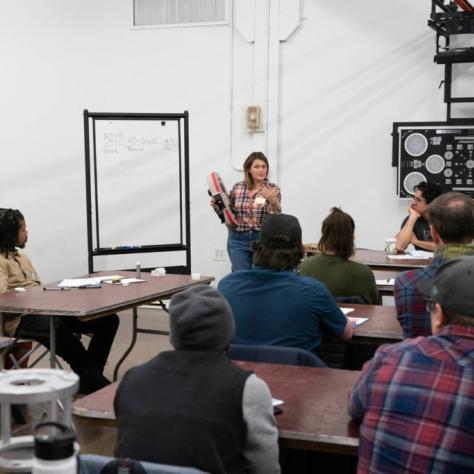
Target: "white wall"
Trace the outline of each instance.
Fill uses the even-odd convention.
[[[217,169],[229,186],[241,176],[229,163],[242,162],[246,158],[232,155],[262,142],[262,135],[250,137],[243,128],[243,109],[235,101],[244,95],[254,63],[253,44],[242,40],[229,26],[132,30],[132,0],[0,0],[0,57],[2,65],[0,97],[0,206],[19,208],[25,213],[30,233],[27,251],[45,281],[87,272],[87,260],[82,109],[99,112],[190,112],[191,195],[193,271],[222,277],[230,268],[229,262],[212,262],[214,248],[225,248],[226,232],[209,207],[205,179],[209,170]],[[304,19],[300,28],[278,49],[278,130],[277,155],[269,157],[279,175],[273,176],[282,188],[284,211],[299,216],[306,241],[317,239],[321,222],[331,206],[340,205],[355,217],[358,246],[382,249],[384,238],[394,234],[409,204],[396,198],[395,170],[391,166],[391,122],[445,120],[445,108],[438,85],[443,76],[443,68],[434,64],[434,33],[425,25],[429,14],[429,2],[367,0],[363,2],[305,0],[302,4]],[[247,12],[252,29],[255,22],[250,7]],[[234,10],[246,0],[236,0]],[[235,110],[229,110],[232,96]]]

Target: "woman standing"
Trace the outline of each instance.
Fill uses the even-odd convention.
[[[378,294],[374,274],[368,266],[349,260],[354,252],[354,237],[355,225],[351,216],[338,208],[332,208],[328,217],[322,223],[322,234],[318,247],[322,254],[305,259],[300,267],[300,274],[304,276],[310,276],[324,283],[332,294],[336,297],[351,297],[358,296],[368,304],[378,304]]]
[[[253,152],[246,159],[243,166],[244,180],[235,184],[230,193],[229,197],[237,219],[237,226],[229,231],[227,249],[232,266],[232,271],[241,270],[247,270],[252,268],[252,259],[253,255],[252,242],[260,240],[260,230],[264,217],[269,214],[281,212],[281,196],[279,187],[275,184],[268,181],[269,164],[265,155],[261,152]]]

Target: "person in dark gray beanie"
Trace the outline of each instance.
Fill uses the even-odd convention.
[[[242,370],[226,357],[226,351],[234,335],[234,320],[231,308],[219,291],[207,285],[197,285],[173,296],[169,306],[170,340],[175,350],[163,352],[145,364],[132,368],[126,373],[117,390],[114,405],[118,428],[114,456],[151,462],[193,467],[212,473],[233,473],[278,474],[280,470],[278,458],[278,434],[274,417],[270,392],[266,384],[253,373]]]
[[[228,303],[216,289],[206,285],[199,285],[177,294],[172,297],[169,309],[170,321],[170,342],[176,350],[208,350],[223,351],[227,349],[234,336],[235,328],[232,311]]]

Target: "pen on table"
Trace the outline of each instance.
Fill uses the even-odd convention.
[[[103,287],[100,285],[82,285],[84,286],[79,286],[76,288],[81,289],[90,289],[97,288],[99,289]]]
[[[65,287],[43,287],[44,292],[45,291],[56,290],[68,290],[71,288]]]

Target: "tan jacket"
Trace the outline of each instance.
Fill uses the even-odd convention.
[[[24,287],[24,288],[36,286],[41,284],[40,278],[29,258],[25,255],[18,252],[6,254],[0,254],[0,294],[12,290],[17,287]],[[4,314],[4,334],[11,337],[13,336],[20,321],[21,315]]]

